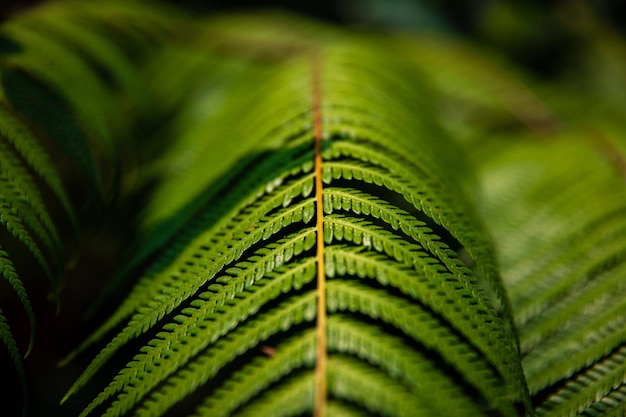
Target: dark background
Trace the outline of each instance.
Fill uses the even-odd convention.
[[[492,48],[519,66],[526,68],[540,77],[550,77],[559,74],[567,65],[571,43],[578,40],[565,25],[562,12],[573,4],[584,3],[613,29],[626,36],[626,1],[620,0],[447,0],[215,0],[211,1],[193,0],[160,0],[180,7],[196,14],[213,14],[217,12],[268,8],[284,10],[344,25],[368,26],[378,29],[406,29],[443,31],[458,34],[477,41]],[[42,0],[2,0],[0,6],[0,18],[5,19],[12,14],[46,1]]]

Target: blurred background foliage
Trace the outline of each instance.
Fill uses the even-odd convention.
[[[282,0],[161,0],[195,13],[211,14],[219,12],[258,9],[279,9],[344,25],[383,29],[405,29],[442,32],[460,35],[484,45],[542,77],[554,77],[567,71],[573,60],[578,58],[579,46],[600,33],[590,34],[590,30],[613,31],[622,36],[626,35],[626,28],[623,24],[626,18],[626,3],[619,0],[478,0],[471,1],[449,0]],[[4,0],[0,6],[0,15],[5,18],[16,12],[46,1],[42,0]],[[581,16],[581,7],[592,13],[594,18],[603,23],[601,27],[590,28],[589,16]]]
[[[450,36],[478,48],[490,58],[503,61],[525,82],[531,80],[544,87],[542,92],[547,95],[556,89],[561,98],[570,93],[602,97],[601,101],[610,106],[626,106],[626,96],[623,92],[626,75],[626,24],[626,2],[617,0],[430,0],[164,0],[159,3],[168,3],[197,16],[210,16],[221,13],[255,10],[274,10],[285,11],[351,28],[384,32],[412,32]],[[0,17],[7,18],[16,12],[50,0],[4,0],[0,6]]]
[[[457,0],[193,0],[159,0],[160,3],[168,3],[192,14],[210,16],[218,13],[257,10],[276,10],[289,12],[351,28],[388,32],[406,31],[451,36],[483,50],[489,57],[502,60],[517,71],[541,84],[547,84],[547,95],[551,89],[550,83],[561,91],[564,85],[575,93],[601,95],[605,103],[620,105],[626,104],[626,94],[622,93],[626,71],[626,24],[626,2],[619,0],[490,0],[461,1]],[[0,6],[0,17],[5,19],[17,12],[51,0],[4,0]]]

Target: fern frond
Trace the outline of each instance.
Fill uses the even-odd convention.
[[[429,352],[419,353],[415,351],[408,352],[404,343],[400,338],[391,336],[386,332],[373,326],[362,326],[358,321],[347,319],[338,314],[329,318],[329,350],[358,357],[378,367],[410,389],[417,398],[427,397],[437,415],[480,415],[481,411],[475,400],[465,394],[458,380],[451,378],[447,370],[437,369],[430,360],[425,357]],[[428,381],[428,394],[423,391],[424,381]]]
[[[496,336],[499,331],[497,318],[493,316],[485,306],[481,305],[471,298],[471,293],[455,280],[440,271],[428,271],[429,267],[428,263],[417,263],[414,270],[399,268],[394,264],[388,263],[387,258],[362,251],[359,247],[355,250],[338,246],[332,246],[327,249],[326,272],[329,277],[348,275],[355,276],[373,278],[383,285],[389,285],[414,298],[445,320],[450,322],[484,353],[490,356],[490,360],[505,368],[512,365],[505,365],[512,352],[506,352],[507,347],[505,343],[500,345],[501,341],[507,341],[503,335]],[[488,330],[492,338],[488,341],[478,333],[473,333],[468,329],[477,329],[491,324],[495,327]],[[470,324],[460,324],[466,320],[474,323]],[[511,368],[501,372],[514,372]],[[437,287],[442,291],[431,291]],[[496,346],[489,346],[493,342]],[[461,297],[455,296],[462,293]],[[501,358],[497,357],[505,353]]]
[[[621,372],[621,350],[625,340],[623,316],[625,305],[621,296],[626,260],[626,242],[623,237],[626,202],[622,176],[593,138],[572,131],[539,145],[531,142],[522,142],[499,149],[484,166],[487,188],[488,214],[495,220],[489,224],[501,249],[503,276],[510,289],[520,337],[523,364],[531,393],[535,398],[538,414],[555,416],[592,415],[607,406],[617,394]],[[498,193],[525,172],[532,173],[507,193]],[[496,213],[507,210],[508,218]],[[508,211],[513,205],[524,209]],[[624,158],[619,153],[613,157]]]
[[[619,391],[626,376],[625,367],[625,349],[621,347],[609,356],[597,362],[591,367],[577,374],[567,382],[565,386],[543,403],[537,411],[538,415],[571,416],[585,412],[588,407],[596,407],[603,403],[610,402],[609,397],[619,395],[614,391]]]
[[[179,237],[180,241],[172,244],[173,248],[185,245],[189,245],[185,254],[180,255],[186,259],[183,263],[193,262],[199,257],[206,258],[222,256],[222,252],[216,252],[221,242],[229,237],[240,241],[245,238],[249,245],[255,244],[259,238],[259,230],[262,238],[269,237],[272,230],[282,224],[286,226],[292,221],[297,221],[305,215],[309,218],[311,209],[301,211],[290,209],[284,211],[284,217],[279,214],[278,221],[268,224],[266,216],[279,207],[288,205],[295,197],[309,197],[312,190],[312,179],[310,175],[288,181],[283,185],[280,178],[255,190],[264,196],[253,202],[248,202],[249,206],[243,205],[239,207],[223,219],[217,219],[213,216],[221,212],[219,203],[213,206],[211,211],[206,211],[206,218],[196,218],[192,224],[187,226],[191,231],[183,231]],[[130,317],[137,308],[151,303],[154,298],[159,296],[161,282],[165,283],[172,278],[169,275],[176,272],[163,266],[172,255],[167,253],[147,272],[144,279],[138,283],[115,313],[94,333],[65,359],[65,363],[87,347],[100,339],[108,332],[124,320]],[[216,222],[207,232],[191,238],[194,243],[189,243],[190,238],[185,234],[192,233],[204,223],[209,224]],[[271,184],[276,193],[264,195]],[[188,274],[189,264],[183,273]],[[270,227],[262,228],[263,223]],[[253,230],[257,234],[250,236]],[[237,211],[243,212],[236,216]],[[229,215],[235,216],[232,220]]]
[[[0,308],[0,338],[3,344],[6,348],[17,372],[19,382],[22,387],[23,396],[22,401],[22,406],[26,407],[28,399],[27,388],[27,379],[23,364],[16,341],[15,341],[3,311]]]
[[[180,122],[191,125],[154,166],[166,170],[167,178],[158,184],[143,215],[138,249],[125,272],[140,276],[127,301],[87,343],[95,341],[118,324],[123,326],[71,387],[64,401],[85,385],[115,355],[126,364],[82,412],[83,416],[101,411],[106,415],[162,415],[180,407],[213,414],[244,415],[260,407],[269,411],[285,402],[278,395],[311,394],[311,372],[315,372],[315,398],[306,398],[293,412],[315,411],[325,401],[346,412],[363,411],[393,415],[438,414],[516,416],[530,407],[507,299],[497,274],[496,262],[467,196],[471,182],[463,156],[432,119],[424,91],[410,70],[375,47],[366,46],[348,36],[338,42],[334,35],[312,51],[310,41],[297,42],[278,58],[262,60],[264,48],[251,58],[244,40],[235,38],[227,51],[248,61],[219,92],[220,104],[203,117],[185,115]],[[282,366],[271,358],[259,359],[265,343],[277,350]],[[312,319],[330,315],[318,323],[315,356],[311,356]],[[309,369],[329,357],[328,372]],[[312,290],[316,278],[319,289],[328,276],[327,291],[317,294]],[[432,381],[432,397],[420,381]],[[328,400],[319,385],[328,379]],[[145,342],[135,353],[131,341]],[[320,343],[326,333],[328,344]]]
[[[27,229],[19,213],[14,206],[13,202],[6,197],[0,195],[0,221],[4,226],[8,232],[12,234],[16,239],[26,247],[51,282],[54,282],[54,274],[51,269],[48,261],[30,233]]]
[[[238,413],[245,414],[248,409],[259,411],[258,405],[254,398],[259,394],[267,390],[270,385],[279,383],[284,384],[281,380],[302,367],[312,368],[315,358],[315,333],[310,329],[306,335],[299,334],[293,339],[271,347],[272,355],[256,357],[210,396],[195,410],[199,415],[228,416]],[[154,402],[147,402],[143,409],[139,412],[149,416],[152,412],[151,405],[159,406],[164,411],[168,405],[180,399],[172,396],[174,390],[178,384],[188,377],[196,379],[190,372],[181,372],[183,378],[176,379],[166,388],[152,394],[156,398]],[[280,388],[273,388],[270,397],[279,398],[285,395]],[[307,409],[311,409],[311,404],[306,405],[302,397],[296,401]],[[179,398],[182,392],[177,392]],[[309,384],[303,380],[302,384]],[[263,401],[269,401],[265,397]]]
[[[489,245],[476,238],[473,230],[469,219],[452,213],[466,213],[461,210],[457,210],[451,200],[446,200],[440,186],[432,185],[425,179],[418,181],[413,180],[413,174],[407,171],[395,173],[395,169],[389,173],[377,167],[350,160],[343,160],[337,161],[331,160],[325,164],[325,181],[331,184],[333,180],[349,180],[354,179],[365,183],[384,187],[401,195],[429,218],[442,226],[457,239],[459,243],[475,260],[477,265],[484,265],[482,272],[490,285],[482,290],[491,292],[490,303],[495,299],[500,304],[496,307],[503,310],[505,317],[511,317],[510,307],[498,281],[495,263],[489,254],[490,250]]]
[[[507,396],[506,388],[502,382],[502,376],[488,364],[487,358],[475,347],[463,341],[463,337],[454,329],[442,325],[442,319],[418,304],[394,297],[380,290],[350,281],[332,280],[329,284],[329,308],[330,312],[345,311],[357,312],[380,320],[399,329],[409,337],[425,347],[430,352],[435,352],[442,357],[443,362],[457,369],[469,382],[474,389],[479,391],[487,399],[487,403],[494,405]],[[477,395],[472,393],[471,397],[478,401]]]
[[[129,127],[138,121],[133,119],[149,98],[141,88],[137,64],[141,51],[150,49],[145,40],[159,40],[158,31],[170,32],[179,24],[175,12],[165,19],[163,7],[135,2],[122,6],[113,2],[93,8],[82,5],[78,2],[66,1],[34,9],[4,23],[1,30],[3,35],[15,43],[22,52],[4,56],[0,71],[3,87],[1,94],[2,100],[40,129],[75,166],[86,181],[87,191],[96,192],[95,197],[108,201],[119,188],[122,158],[129,158],[132,147],[128,134]],[[136,107],[127,112],[120,112],[130,99]],[[117,80],[118,84],[112,85],[111,80]]]
[[[201,257],[195,256],[197,248],[193,247],[188,248],[187,253],[193,249],[192,260],[182,263],[186,266],[173,272],[168,269],[164,271],[162,286],[154,287],[158,292],[149,299],[145,300],[145,304],[139,306],[123,331],[115,337],[99,355],[94,359],[85,372],[76,382],[65,398],[83,385],[115,352],[130,340],[147,331],[166,315],[170,313],[184,301],[193,295],[205,283],[215,278],[218,272],[231,262],[235,260],[247,249],[264,238],[268,238],[277,231],[293,222],[308,220],[312,217],[312,200],[305,200],[301,203],[283,209],[277,216],[249,232],[237,237],[227,251],[216,253],[204,245],[201,245]],[[211,267],[206,271],[204,264],[198,266],[205,270],[198,270],[194,268],[198,258],[209,260]],[[289,251],[302,251],[301,246]],[[284,253],[280,256],[284,258]],[[157,278],[157,282],[162,280]]]
[[[25,311],[31,328],[30,333],[30,339],[28,347],[24,356],[28,356],[34,346],[34,342],[36,331],[35,318],[35,314],[27,292],[10,259],[9,254],[0,247],[0,276],[6,280],[17,296]]]
[[[175,324],[165,325],[164,330],[168,333],[158,333],[159,338],[151,343],[152,348],[147,351],[136,364],[129,364],[129,368],[115,380],[118,388],[110,387],[115,391],[133,384],[132,379],[137,378],[137,367],[141,367],[144,372],[150,373],[152,362],[158,367],[158,372],[165,377],[190,358],[224,335],[271,300],[281,294],[282,290],[301,287],[305,283],[313,279],[313,265],[309,262],[288,269],[268,283],[260,287],[251,285],[257,277],[252,276],[252,282],[246,283],[248,279],[234,271],[235,276],[223,277],[220,281],[229,283],[222,288],[216,284],[210,285],[207,292],[202,294],[192,303],[192,307],[182,310],[182,314],[174,317]],[[189,347],[168,353],[172,346],[182,342]],[[166,363],[157,365],[161,356],[167,356],[171,360]],[[201,334],[193,335],[193,329],[198,327],[203,329]],[[149,389],[152,384],[142,384],[141,389]],[[153,371],[154,386],[159,382]],[[239,268],[244,268],[248,265],[240,264]],[[177,397],[168,396],[169,401]],[[189,338],[185,335],[194,337],[193,341]]]
[[[26,275],[36,285],[40,274],[47,277],[58,307],[60,284],[67,266],[76,261],[81,232],[79,224],[96,224],[92,203],[107,201],[121,188],[121,152],[128,156],[129,132],[136,127],[144,106],[132,106],[148,98],[135,93],[143,91],[138,69],[138,56],[125,55],[124,48],[133,48],[139,53],[147,37],[137,37],[136,42],[113,40],[115,29],[106,25],[114,21],[116,25],[126,26],[120,33],[133,33],[129,19],[134,13],[123,12],[131,6],[104,7],[92,13],[90,7],[72,8],[71,2],[56,2],[16,16],[3,22],[0,28],[0,37],[12,47],[3,51],[0,66],[0,224],[2,232],[0,259],[0,273],[13,289],[24,308],[31,327],[31,337],[27,353],[32,349],[35,329],[35,316],[22,279]],[[164,19],[160,8],[136,4],[146,15],[135,13],[133,19],[153,21],[160,14],[161,29],[174,26],[176,21],[172,16]],[[14,357],[14,343],[3,327],[3,338]],[[152,36],[159,32],[152,27]],[[29,263],[37,264],[31,271]],[[25,376],[19,371],[20,381]]]
[[[586,319],[576,321],[561,332],[546,339],[541,350],[533,351],[524,358],[525,369],[533,389],[538,390],[550,385],[563,378],[568,377],[576,371],[601,359],[610,353],[613,349],[626,341],[626,333],[623,329],[624,322],[623,313],[626,308],[626,304],[618,300],[606,300],[611,303],[609,308],[598,309]],[[562,358],[564,353],[568,353],[568,361],[564,362]]]
[[[592,270],[582,270],[589,276],[595,277],[592,281],[584,284],[585,290],[572,295],[541,314],[550,313],[545,317],[538,316],[524,325],[521,332],[525,341],[524,346],[524,354],[527,354],[537,347],[539,343],[550,338],[556,329],[566,330],[571,326],[576,326],[577,321],[577,314],[581,305],[586,305],[585,310],[590,314],[599,314],[601,309],[606,308],[606,303],[614,303],[618,301],[615,297],[621,288],[621,278],[626,270],[626,266],[622,263],[615,266],[600,265],[604,269],[597,273]],[[571,291],[571,287],[566,289]]]
[[[98,27],[90,26],[87,22],[91,16],[86,16],[86,10],[82,13],[76,9],[72,10],[67,6],[61,7],[47,6],[46,13],[33,13],[22,24],[33,30],[49,36],[66,46],[68,50],[83,58],[85,63],[89,65],[104,83],[115,90],[126,91],[133,95],[128,99],[136,99],[142,96],[142,84],[137,81],[138,76],[137,71],[128,58],[107,32]],[[136,100],[140,105],[142,100]]]
[[[108,114],[104,109],[110,100],[95,75],[84,62],[49,37],[28,29],[24,25],[14,24],[3,26],[4,34],[22,45],[33,53],[10,56],[2,67],[3,100],[23,114],[35,124],[44,128],[50,137],[72,160],[88,180],[90,185],[97,190],[101,187],[94,154],[106,154],[101,146],[108,148],[107,153],[112,153],[111,134],[103,120],[103,115]],[[101,142],[96,142],[90,134],[92,131]],[[57,69],[62,61],[62,70]],[[84,100],[84,93],[90,100]],[[82,123],[89,123],[88,129]],[[109,162],[109,166],[115,165]]]
[[[302,373],[298,375],[290,377],[289,381],[283,383],[273,388],[272,391],[267,392],[248,407],[233,415],[239,417],[253,417],[260,414],[281,417],[300,415],[311,411],[313,407],[314,387],[313,373]],[[198,417],[205,415],[202,410],[198,410],[198,413],[193,415]],[[329,412],[333,410],[331,401]]]
[[[591,404],[587,408],[581,409],[583,414],[595,417],[605,416],[608,417],[620,417],[626,410],[626,388],[624,385],[620,385],[619,387],[601,398],[596,397],[597,400]],[[538,415],[550,415],[545,413],[545,410],[541,408],[537,410]]]
[[[58,277],[62,271],[58,261],[63,258],[61,237],[48,211],[41,194],[35,185],[35,179],[31,176],[13,151],[0,141],[0,191],[7,203],[12,206],[14,215],[19,221],[36,235],[48,254],[48,260],[47,265],[53,272],[50,277],[53,290],[56,292],[56,287],[54,277]],[[37,248],[28,248],[34,252]]]
[[[315,301],[315,293],[310,292],[274,310],[252,322],[241,325],[233,330],[233,334],[226,338],[220,339],[208,350],[202,355],[195,358],[190,368],[199,368],[200,378],[199,382],[204,381],[213,376],[224,366],[238,356],[280,331],[284,331],[297,324],[314,319],[316,314]],[[145,364],[139,355],[135,364],[131,364],[126,373],[131,377],[131,385],[125,387],[127,392],[121,395],[113,402],[104,415],[109,416],[121,415],[126,412],[146,393],[146,389],[153,388],[153,384],[146,385],[138,382],[144,378],[143,372],[150,372],[143,369]],[[83,412],[81,416],[88,415],[93,409],[117,390],[119,385],[118,381],[114,380]],[[194,356],[193,350],[200,349],[194,345],[187,349],[182,343],[179,348],[183,355]],[[186,335],[188,338],[200,336],[200,333]],[[187,386],[190,380],[185,378],[184,382]],[[149,347],[143,350],[149,352]],[[131,388],[136,387],[136,392]]]
[[[80,417],[138,415],[287,416],[526,416],[623,415],[626,409],[626,302],[622,296],[626,269],[626,150],[621,69],[626,68],[626,43],[593,19],[584,6],[570,6],[584,20],[570,29],[593,37],[587,52],[609,64],[598,70],[572,69],[571,75],[605,74],[580,92],[533,88],[529,77],[459,41],[437,36],[354,33],[283,15],[233,15],[201,20],[151,2],[65,0],[46,4],[1,23],[0,32],[0,276],[25,311],[32,332],[27,353],[33,348],[36,318],[21,268],[31,262],[39,275],[46,275],[57,300],[68,257],[74,256],[85,224],[98,223],[119,209],[102,203],[119,202],[120,219],[129,220],[120,240],[127,251],[94,309],[120,290],[129,288],[126,299],[64,362],[97,343],[98,352],[61,401],[82,400]],[[26,395],[26,372],[4,310],[0,310],[0,336]],[[589,102],[605,95],[607,99],[585,112]],[[573,122],[574,110],[585,115]]]
[[[35,216],[41,228],[40,237],[49,241],[50,247],[50,252],[55,253],[60,249],[61,243],[61,239],[54,225],[50,214],[46,211],[41,193],[35,185],[35,180],[29,173],[26,168],[19,160],[17,154],[1,141],[0,144],[0,166],[8,179],[6,186],[5,195],[11,195],[14,202],[24,204],[23,210],[32,212]]]
[[[312,190],[311,176],[301,177],[302,170],[311,171],[310,149],[302,149],[300,138],[287,136],[288,146],[284,151],[261,158],[266,153],[265,146],[278,146],[273,136],[267,137],[266,129],[273,130],[271,126],[259,131],[255,120],[255,134],[245,137],[246,141],[263,152],[244,182],[236,181],[238,171],[224,177],[222,170],[242,157],[245,147],[234,141],[226,154],[213,154],[210,150],[211,142],[206,142],[206,122],[183,138],[170,157],[170,168],[178,167],[154,194],[154,201],[167,201],[173,204],[157,204],[148,207],[145,222],[147,230],[145,254],[156,249],[155,243],[166,241],[176,231],[181,238],[165,251],[162,262],[157,263],[152,271],[148,271],[146,281],[152,288],[147,291],[141,283],[129,298],[128,302],[85,346],[97,338],[139,308],[144,312],[132,319],[133,330],[127,330],[111,352],[148,328],[165,314],[198,289],[203,281],[197,281],[194,268],[188,268],[195,265],[198,259],[214,260],[213,273],[202,272],[203,279],[209,280],[224,266],[238,258],[242,252],[262,239],[267,239],[282,227],[286,227],[292,222],[309,221],[313,215],[313,205],[310,199],[282,209],[270,218],[264,218],[274,209],[288,203],[299,195],[309,195]],[[237,86],[233,101],[224,110],[224,117],[208,120],[211,131],[228,136],[233,134],[232,119],[240,117],[241,109],[236,106],[248,105],[241,97],[241,86]],[[280,85],[293,86],[293,82],[286,82],[286,77],[292,78],[300,73],[284,70],[279,72],[262,71],[262,80],[269,76]],[[174,286],[184,291],[170,297],[162,297],[160,282],[166,283],[176,279]],[[257,82],[255,70],[244,85],[248,94],[250,85],[260,86],[260,95],[271,90],[265,82]],[[170,221],[160,222],[161,218],[179,210],[177,206],[186,203],[187,207]],[[228,186],[237,188],[216,204],[213,199]],[[163,268],[176,258],[183,264],[189,263],[180,274],[178,266]],[[218,181],[216,187],[205,191],[201,187],[207,181]],[[195,176],[180,176],[181,172],[194,172],[194,167],[205,179]],[[301,123],[308,124],[303,111],[296,110]],[[231,249],[224,251],[223,244],[233,241]],[[256,201],[267,195],[265,202],[255,207]],[[283,181],[291,180],[294,176],[292,184],[282,188]],[[213,162],[197,157],[201,155],[213,157]],[[179,253],[178,245],[188,245],[183,253]],[[259,179],[269,175],[271,179],[259,183]],[[294,100],[287,90],[281,94]],[[210,170],[205,169],[209,161],[214,167]],[[256,104],[262,113],[265,106]],[[180,228],[184,222],[189,222],[181,231]],[[296,78],[298,89],[302,81]],[[190,216],[200,214],[190,222]],[[245,169],[249,165],[244,163],[240,169]],[[288,128],[285,134],[293,135]],[[261,95],[258,100],[268,100]],[[301,97],[298,102],[306,105]],[[188,280],[188,286],[181,285]],[[147,315],[147,309],[154,311]],[[164,302],[154,301],[155,297]],[[301,90],[300,95],[308,91]]]
[[[11,145],[24,161],[28,164],[29,168],[37,174],[38,180],[47,185],[59,201],[65,212],[68,220],[72,226],[74,233],[78,234],[78,228],[76,215],[63,184],[59,171],[42,145],[32,133],[23,125],[18,120],[17,115],[5,107],[0,105],[0,135],[2,139]]]
[[[441,262],[448,270],[462,281],[471,273],[457,257],[455,252],[421,220],[417,219],[402,209],[388,202],[373,195],[353,189],[345,189],[333,187],[327,187],[325,191],[325,213],[330,214],[337,211],[345,211],[352,212],[357,215],[364,215],[379,219],[390,226],[395,231],[400,231],[412,239]],[[330,215],[329,220],[327,243],[331,243],[334,237],[341,241],[346,235],[346,228],[353,229],[366,220],[356,218],[352,221],[339,216]],[[406,247],[405,251],[410,250],[410,245],[402,243],[402,236],[398,236],[393,233],[386,233],[385,229],[377,227],[369,227],[373,223],[366,223],[368,227],[361,227],[363,235],[377,232],[381,234],[382,243],[393,245],[393,241],[397,241],[398,245]],[[402,249],[397,248],[393,251],[399,253]],[[374,242],[379,241],[372,236]],[[368,246],[366,241],[363,246]]]
[[[415,396],[405,387],[390,377],[381,373],[374,367],[362,361],[357,360],[351,357],[338,356],[329,358],[328,378],[329,388],[331,395],[342,400],[357,403],[370,412],[382,415],[407,417],[412,416],[430,416],[435,412],[430,402]]]

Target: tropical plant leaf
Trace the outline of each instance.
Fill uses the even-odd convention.
[[[58,308],[60,288],[67,266],[75,262],[86,217],[96,216],[93,203],[108,200],[120,188],[122,160],[117,153],[122,149],[129,149],[114,142],[126,143],[137,116],[119,117],[120,106],[140,91],[139,71],[120,46],[113,43],[110,29],[98,31],[85,26],[85,20],[102,25],[135,14],[128,6],[125,13],[117,13],[104,7],[95,13],[73,8],[70,2],[56,2],[4,21],[0,29],[0,184],[0,234],[2,238],[0,256],[0,274],[23,306],[31,329],[26,357],[33,347],[37,318],[27,290],[29,284],[36,285],[40,276],[48,278],[49,286]],[[17,343],[9,328],[10,315],[2,314],[2,339],[16,367],[20,381],[26,391],[25,373]],[[177,21],[169,17],[170,25]]]
[[[425,90],[410,70],[377,47],[336,33],[314,46],[309,40],[276,46],[287,52],[279,56],[262,54],[272,46],[268,41],[254,57],[247,54],[255,42],[235,37],[228,49],[231,59],[250,60],[220,92],[220,104],[178,138],[162,163],[169,171],[152,194],[144,215],[145,235],[138,259],[151,259],[123,306],[86,343],[92,343],[122,325],[69,391],[64,402],[114,359],[127,363],[81,413],[106,415],[188,413],[235,415],[258,412],[256,406],[281,416],[323,411],[326,407],[390,415],[517,415],[531,411],[513,329],[511,310],[499,279],[491,249],[465,194],[471,186],[464,158],[432,119]],[[282,396],[301,395],[298,407],[287,406]],[[328,357],[327,368],[318,365]],[[426,391],[421,380],[430,380]]]
[[[0,28],[0,273],[5,290],[21,305],[31,330],[25,357],[34,349],[37,310],[28,294],[43,276],[58,303],[66,269],[77,257],[85,232],[120,220],[109,232],[113,245],[126,246],[126,253],[109,267],[114,275],[91,306],[109,313],[62,363],[97,349],[61,402],[87,415],[292,416],[526,416],[623,415],[625,408],[626,303],[622,297],[626,255],[626,151],[623,96],[626,45],[621,36],[578,0],[557,8],[578,18],[559,23],[572,34],[590,40],[573,48],[567,75],[545,85],[474,43],[436,34],[375,34],[332,27],[285,14],[236,14],[197,19],[156,2],[68,1],[48,3],[4,22]],[[13,308],[0,310],[0,337],[27,399],[27,370],[19,351],[25,337],[14,335]]]
[[[27,378],[17,344],[13,337],[13,335],[5,316],[1,309],[0,312],[0,337],[4,346],[7,350],[17,373],[19,382],[22,388],[23,395],[22,400],[22,407],[25,408],[28,400],[27,387]]]
[[[28,349],[26,355],[31,351],[33,345],[35,333],[35,319],[33,309],[28,296],[6,252],[0,249],[0,274],[4,280],[6,280],[14,291],[22,304],[27,314],[31,327],[31,335]],[[23,396],[22,407],[26,406],[28,397],[27,392],[27,384],[26,375],[19,350],[18,346],[11,331],[9,324],[1,308],[0,310],[0,337],[4,346],[5,346],[14,365],[17,373],[19,382],[22,388]]]
[[[503,276],[509,288],[520,336],[523,363],[533,401],[537,404],[537,415],[566,416],[594,414],[601,410],[620,412],[619,387],[624,375],[621,356],[624,342],[623,319],[624,302],[620,296],[626,257],[623,234],[626,198],[621,172],[605,158],[603,150],[598,147],[597,133],[584,136],[568,133],[539,144],[531,140],[507,143],[484,168],[488,207],[486,215],[495,220],[489,224],[500,247]],[[613,147],[614,157],[623,158],[622,154]],[[506,218],[497,213],[502,210],[508,211]],[[503,189],[515,190],[502,194]]]

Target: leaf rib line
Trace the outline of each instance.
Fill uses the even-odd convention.
[[[327,371],[326,308],[325,267],[324,260],[323,213],[322,149],[321,84],[321,65],[319,53],[314,53],[312,57],[311,69],[312,119],[312,124],[314,144],[314,161],[315,183],[317,242],[317,313],[316,336],[317,340],[316,351],[314,417],[326,417],[327,383],[326,377]]]

